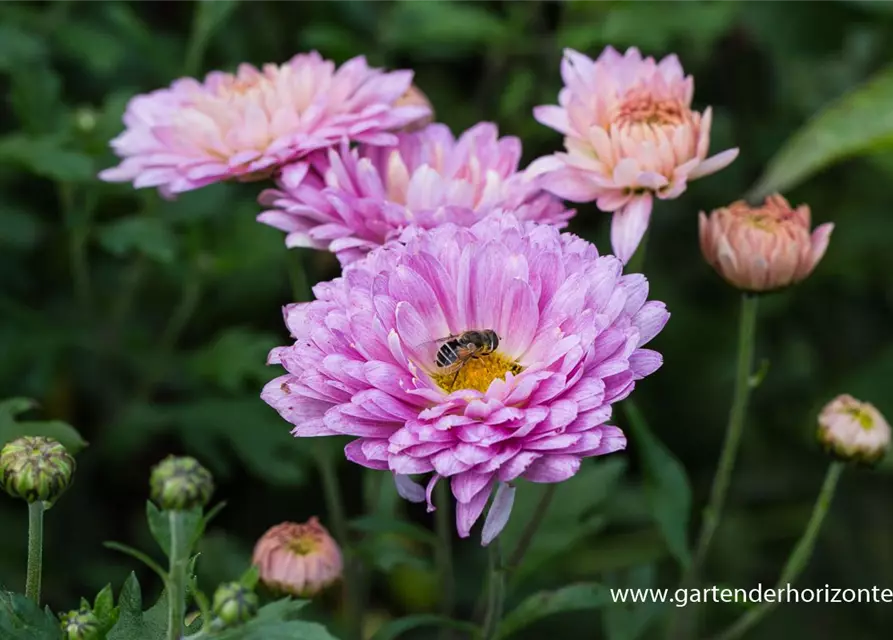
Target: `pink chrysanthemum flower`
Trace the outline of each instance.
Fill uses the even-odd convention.
[[[521,222],[509,214],[490,217],[466,229],[450,223],[432,230],[408,229],[399,239],[346,267],[343,277],[315,286],[316,301],[286,306],[285,317],[295,343],[272,351],[268,362],[283,365],[288,373],[268,383],[261,396],[293,425],[296,437],[346,435],[356,438],[345,449],[348,459],[366,467],[394,472],[401,496],[430,503],[433,486],[440,478],[448,478],[457,501],[457,532],[465,537],[484,509],[495,484],[499,487],[482,533],[485,544],[494,538],[507,520],[515,490],[508,483],[520,478],[543,483],[561,482],[576,474],[584,457],[603,455],[626,447],[625,434],[609,424],[612,404],[628,396],[636,382],[661,367],[662,356],[643,347],[664,325],[669,317],[663,302],[646,302],[648,283],[642,274],[621,275],[622,263],[613,256],[600,256],[592,244],[549,225]],[[426,492],[406,475],[432,473]]]
[[[102,180],[133,183],[135,187],[158,187],[164,193],[175,194],[227,179],[249,180],[268,176],[277,166],[345,139],[372,144],[393,144],[396,138],[390,133],[429,114],[428,108],[418,104],[394,105],[411,86],[411,71],[384,72],[368,66],[363,56],[351,59],[339,68],[315,52],[297,55],[283,65],[267,64],[260,70],[249,64],[240,65],[236,74],[211,71],[202,83],[192,78],[178,79],[170,87],[132,98],[124,115],[125,131],[110,143],[123,162],[100,173]]]
[[[691,109],[694,86],[693,78],[685,75],[677,56],[670,55],[657,62],[651,57],[643,58],[638,49],[630,48],[622,55],[610,46],[595,60],[567,48],[560,70],[565,84],[559,95],[560,106],[541,106],[534,109],[538,121],[564,134],[566,152],[540,159],[534,163],[536,171],[547,173],[547,188],[562,197],[575,202],[595,201],[601,210],[614,213],[611,236],[614,253],[626,263],[633,255],[648,225],[654,197],[665,199],[677,198],[685,189],[688,181],[716,172],[731,163],[738,154],[738,149],[729,149],[707,159],[713,111],[708,107],[702,114]]]
[[[453,222],[463,226],[471,225],[497,209],[511,209],[518,218],[564,226],[575,211],[566,209],[559,199],[541,189],[537,180],[518,170],[522,143],[515,137],[499,138],[497,127],[490,123],[479,123],[455,139],[447,126],[436,123],[416,132],[399,134],[399,143],[392,147],[362,145],[357,150],[344,146],[314,155],[311,162],[300,162],[285,168],[280,176],[279,188],[264,191],[259,198],[261,204],[274,208],[261,213],[257,220],[287,232],[286,243],[289,247],[302,246],[329,250],[336,253],[342,264],[347,264],[397,236],[409,225],[431,228],[446,222]]]

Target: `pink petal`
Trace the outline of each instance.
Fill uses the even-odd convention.
[[[482,533],[482,546],[486,546],[496,538],[504,528],[507,523],[510,516],[515,495],[515,488],[505,483],[500,482],[484,523]]]
[[[612,246],[616,256],[625,264],[631,259],[647,229],[650,218],[653,200],[649,193],[633,200],[623,209],[613,214],[611,230],[611,238]]]

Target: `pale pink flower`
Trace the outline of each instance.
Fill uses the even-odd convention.
[[[518,170],[521,153],[521,140],[510,136],[500,138],[495,124],[479,123],[455,138],[448,127],[442,124],[433,124],[417,132],[400,134],[396,145],[391,147],[363,145],[351,150],[346,144],[284,168],[278,182],[278,188],[264,191],[259,198],[261,204],[273,208],[260,214],[257,220],[287,232],[286,245],[327,249],[337,254],[342,264],[347,264],[397,236],[409,225],[431,228],[447,222],[468,226],[497,210],[510,209],[517,218],[564,226],[575,211],[566,209],[558,198],[542,190],[538,179]]]
[[[782,288],[801,281],[811,273],[826,251],[834,225],[830,223],[821,224],[810,235],[810,209],[805,204],[793,209],[783,196],[776,194],[766,198],[762,206],[752,207],[742,200],[716,210],[708,217],[702,211],[699,215],[699,233],[702,252],[707,262],[730,284],[744,291],[761,292]]]
[[[847,394],[843,394],[837,397],[825,406],[819,415],[817,436],[820,443],[832,454],[843,459],[870,464],[876,462],[884,456],[890,444],[891,428],[879,411],[870,403],[862,402]]]
[[[629,396],[638,382],[662,366],[661,354],[643,347],[662,330],[669,316],[663,303],[648,300],[648,281],[640,274],[622,275],[622,263],[613,256],[600,256],[594,245],[552,226],[523,221],[504,214],[492,215],[468,228],[448,223],[427,231],[413,226],[398,239],[346,267],[342,277],[315,286],[316,301],[286,306],[285,319],[295,343],[271,351],[269,363],[282,365],[287,372],[266,385],[261,397],[292,425],[295,437],[352,436],[344,451],[348,459],[366,467],[395,473],[400,496],[430,504],[434,484],[446,478],[457,502],[456,521],[459,536],[467,536],[496,489],[481,535],[485,544],[497,536],[509,518],[514,494],[513,482],[519,478],[542,483],[561,482],[577,474],[583,459],[626,448],[624,432],[609,424],[613,404]],[[472,351],[468,360],[444,361],[445,355],[463,352],[463,341],[450,342],[469,331],[492,331],[488,349]],[[405,476],[431,474],[425,490]]]
[[[630,48],[622,55],[610,46],[595,61],[574,50],[566,49],[560,68],[565,85],[559,94],[559,106],[536,107],[533,114],[538,121],[564,134],[565,152],[539,159],[530,169],[548,175],[546,187],[559,196],[575,202],[595,201],[600,210],[613,213],[611,239],[614,253],[625,262],[631,258],[648,226],[654,198],[671,199],[678,197],[686,188],[688,181],[710,174],[730,164],[738,154],[738,149],[730,149],[707,159],[713,111],[709,107],[702,113],[692,110],[693,78],[685,75],[677,56],[670,55],[657,62],[651,57],[643,58],[638,49]]]
[[[343,564],[340,549],[327,530],[314,517],[304,524],[286,522],[270,528],[258,541],[254,549],[252,563],[258,567],[260,581],[274,591],[302,597],[312,596],[339,580],[342,574]]]
[[[135,188],[156,187],[165,194],[175,194],[227,179],[250,180],[269,176],[276,168],[307,153],[347,139],[370,144],[393,144],[396,140],[391,132],[428,115],[429,108],[416,104],[400,106],[394,105],[409,88],[413,74],[408,71],[385,72],[368,66],[363,56],[352,59],[337,69],[334,63],[314,52],[297,55],[283,65],[267,64],[260,70],[249,64],[240,65],[236,74],[213,71],[201,82],[191,78],[178,79],[170,87],[132,98],[124,115],[125,131],[110,143],[123,162],[100,173],[100,179],[115,182],[133,182]]]

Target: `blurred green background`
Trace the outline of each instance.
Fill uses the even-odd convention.
[[[194,454],[213,470],[219,486],[216,496],[229,502],[203,543],[199,574],[206,589],[242,573],[255,540],[272,524],[318,515],[329,525],[309,442],[292,440],[288,426],[258,398],[259,389],[278,372],[264,365],[268,349],[287,340],[279,308],[292,300],[289,272],[311,283],[337,275],[337,265],[328,254],[285,252],[281,233],[255,222],[257,185],[216,185],[166,203],[152,191],[99,183],[94,174],[116,162],[106,143],[122,129],[121,114],[129,96],[167,85],[178,76],[276,61],[313,48],[339,62],[362,53],[375,65],[411,69],[442,120],[458,131],[484,119],[523,139],[526,161],[560,148],[560,136],[532,120],[532,106],[556,102],[562,47],[573,47],[595,57],[605,45],[636,46],[657,57],[676,52],[696,81],[695,104],[714,107],[713,151],[739,145],[742,154],[730,168],[693,184],[678,201],[657,203],[645,269],[655,298],[667,301],[673,318],[654,344],[665,356],[665,366],[634,393],[654,435],[682,462],[691,484],[692,515],[678,508],[669,527],[693,532],[714,470],[731,394],[738,297],[703,264],[697,243],[697,213],[743,197],[790,137],[822,108],[880,73],[880,81],[818,123],[827,130],[801,136],[799,146],[774,164],[774,184],[796,186],[785,195],[811,205],[816,222],[837,223],[828,254],[809,281],[765,300],[760,309],[757,358],[769,360],[768,376],[755,394],[727,512],[707,568],[705,583],[748,588],[770,584],[804,525],[828,461],[812,441],[817,410],[836,393],[851,392],[893,418],[893,152],[893,3],[879,2],[5,2],[0,8],[0,234],[0,397],[30,396],[41,403],[30,417],[70,421],[88,440],[73,487],[47,516],[44,592],[52,607],[65,610],[111,581],[117,590],[133,564],[101,545],[110,538],[152,550],[143,517],[149,467],[168,452]],[[578,581],[675,587],[678,569],[656,521],[654,504],[686,507],[686,489],[653,476],[647,494],[635,438],[626,453],[592,463],[563,487],[509,596],[510,606],[534,590]],[[370,563],[371,609],[377,619],[437,610],[438,588],[431,550],[417,528],[410,537],[387,530],[390,513],[431,528],[425,508],[396,501],[390,482],[340,461],[339,470],[351,519],[373,509],[380,517],[359,546]],[[893,465],[886,461],[878,471],[848,470],[801,586],[893,588]],[[756,638],[824,637],[879,638],[893,625],[893,606],[886,604],[783,605],[751,635]],[[624,638],[658,637],[657,606],[562,614],[527,629],[525,637]],[[0,584],[20,591],[24,582],[26,508],[0,497]],[[459,615],[470,616],[485,566],[484,554],[473,537],[454,543]],[[608,216],[585,204],[569,228],[607,250]],[[516,536],[540,488],[522,485],[507,537]],[[741,604],[698,607],[712,630],[741,614]],[[143,571],[144,590],[158,592],[157,581]],[[334,596],[316,607],[321,618],[334,606]]]

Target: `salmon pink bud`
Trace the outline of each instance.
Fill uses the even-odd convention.
[[[66,490],[71,483],[76,466],[74,459],[62,444],[52,438],[26,436],[15,440],[5,445],[0,452],[0,486],[12,496],[22,498],[31,503],[38,501],[52,503]]]
[[[834,399],[824,407],[819,416],[817,438],[824,448],[837,457],[847,460],[870,464],[875,463],[883,457],[889,447],[891,436],[891,428],[884,418],[872,404],[860,401],[849,395],[843,394]]]
[[[820,225],[810,234],[810,209],[805,204],[793,209],[783,196],[776,194],[768,197],[762,206],[752,207],[742,200],[716,210],[708,217],[701,211],[699,218],[700,245],[706,261],[728,282],[739,289],[750,292],[763,292],[779,289],[801,281],[811,273],[826,251],[833,228],[831,223]]]
[[[271,589],[301,597],[308,597],[316,594],[340,579],[343,567],[341,554],[338,545],[314,516],[305,524],[286,522],[272,527],[260,539],[254,549],[253,562],[258,568],[261,582]]]

